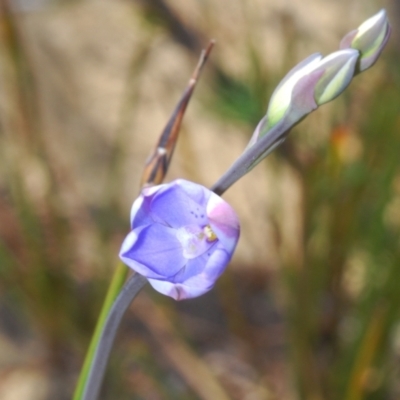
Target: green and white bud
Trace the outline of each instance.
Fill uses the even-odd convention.
[[[359,55],[358,51],[351,49],[345,49],[330,54],[321,61],[315,71],[323,71],[322,75],[315,86],[314,93],[314,99],[318,106],[328,102],[336,98],[348,86],[354,75],[355,68]]]
[[[271,128],[284,119],[289,119],[292,126],[306,115],[321,105],[336,98],[348,85],[353,77],[356,63],[360,53],[352,48],[335,52],[324,58],[318,53],[314,54],[303,61],[291,70],[276,88],[272,95],[267,111],[265,119],[256,131],[258,138],[264,136]],[[255,142],[254,137],[250,144]]]
[[[278,123],[283,118],[290,105],[294,87],[300,79],[310,73],[318,65],[322,58],[321,54],[317,53],[308,57],[292,69],[283,79],[276,88],[271,97],[268,108],[267,115],[269,129]]]
[[[359,26],[359,28],[348,33],[342,40],[340,44],[340,49],[352,48],[358,50],[360,54],[359,64],[357,68],[357,72],[361,72],[372,66],[378,58],[386,44],[390,36],[391,30],[385,10],[383,9],[367,20]]]

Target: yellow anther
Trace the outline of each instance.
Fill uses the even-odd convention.
[[[209,225],[206,225],[203,229],[203,231],[207,238],[207,241],[211,242],[217,240],[218,238],[216,234],[213,231]]]

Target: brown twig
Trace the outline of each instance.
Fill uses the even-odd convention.
[[[162,182],[167,172],[168,168],[178,137],[182,120],[187,106],[199,78],[202,70],[216,41],[211,40],[206,49],[202,51],[199,61],[186,88],[171,117],[163,131],[155,148],[146,163],[141,182],[142,186],[149,186],[159,184]]]

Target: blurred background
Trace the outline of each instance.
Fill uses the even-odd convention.
[[[129,227],[130,205],[137,195],[144,162],[185,87],[201,51],[212,37],[217,41],[185,116],[181,136],[167,180],[183,177],[210,187],[241,153],[266,109],[272,90],[291,67],[313,52],[329,53],[337,49],[342,36],[385,6],[395,32],[377,65],[356,78],[344,94],[300,123],[282,146],[224,195],[240,216],[243,225],[240,244],[226,272],[211,292],[197,299],[176,303],[147,287],[135,301],[122,325],[108,370],[101,399],[176,400],[329,400],[400,399],[400,108],[399,31],[400,3],[396,0],[218,0],[1,0],[0,27],[0,400],[70,400],[107,287],[116,266],[118,249]]]

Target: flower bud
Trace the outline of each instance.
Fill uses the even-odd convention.
[[[304,60],[293,68],[283,79],[276,88],[271,97],[267,112],[267,121],[268,129],[274,126],[282,119],[289,108],[291,103],[294,86],[298,83],[300,79],[310,73],[319,63],[322,58],[322,54],[315,53]]]
[[[359,26],[359,28],[348,33],[342,40],[340,44],[340,49],[352,48],[357,50],[361,53],[357,72],[361,72],[372,66],[376,61],[386,44],[390,36],[391,29],[387,18],[386,11],[383,9],[367,20]]]
[[[314,98],[318,106],[319,106],[336,98],[348,86],[354,75],[355,66],[359,55],[358,51],[351,49],[347,49],[332,53],[323,59],[315,70],[315,72],[320,71],[323,73],[317,82],[314,89]]]
[[[273,93],[266,113],[257,126],[245,150],[232,166],[216,184],[214,188],[218,193],[222,193],[231,185],[247,173],[272,151],[284,141],[292,128],[310,113],[321,105],[334,99],[346,89],[355,74],[367,68],[373,64],[387,41],[390,34],[390,27],[387,21],[386,14],[384,10],[361,25],[358,30],[351,32],[343,39],[340,50],[333,53],[324,58],[318,53],[307,58],[291,70],[280,83]]]
[[[348,85],[353,77],[356,63],[359,55],[358,51],[351,49],[336,51],[324,58],[318,53],[309,57],[292,69],[281,82],[275,90],[270,101],[266,116],[266,121],[256,129],[258,138],[264,136],[272,127],[285,118],[290,120],[291,126],[298,122],[303,117],[321,105],[336,98]],[[251,143],[255,143],[254,138]]]

